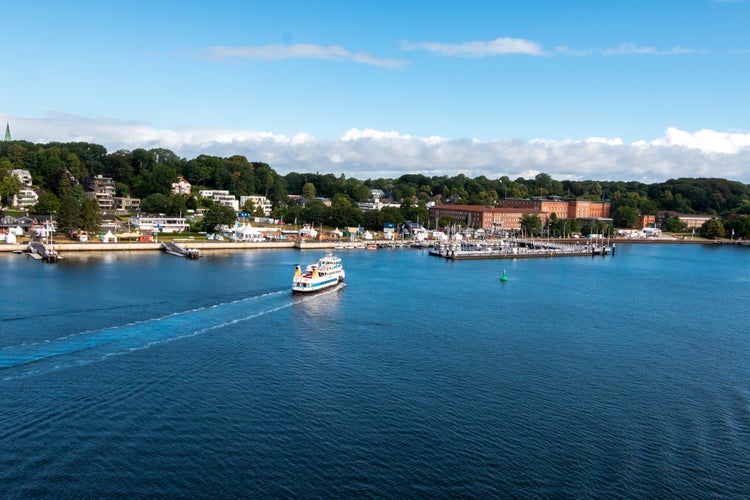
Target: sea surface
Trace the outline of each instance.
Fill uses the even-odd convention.
[[[347,274],[345,288],[304,298],[289,293],[295,264],[309,264],[324,255],[322,251],[276,250],[205,253],[198,262],[159,253],[68,253],[58,264],[45,264],[22,255],[0,254],[0,498],[211,497],[452,497],[747,497],[750,489],[750,248],[696,245],[618,245],[615,257],[570,257],[530,260],[447,261],[417,250],[340,250]],[[498,280],[505,268],[509,282]]]

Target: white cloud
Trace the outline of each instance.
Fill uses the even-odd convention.
[[[544,171],[558,179],[587,179],[655,182],[677,177],[721,177],[750,183],[750,133],[703,130],[691,132],[668,127],[663,137],[626,143],[619,138],[591,137],[578,140],[520,139],[501,139],[490,141],[471,139],[447,139],[439,137],[417,137],[392,131],[350,129],[337,138],[321,138],[301,132],[289,137],[269,132],[210,128],[156,129],[142,123],[118,121],[99,117],[85,117],[58,113],[39,118],[0,116],[0,123],[9,121],[13,138],[38,143],[84,141],[103,145],[111,152],[119,149],[166,148],[185,158],[206,154],[226,157],[237,154],[246,156],[249,160],[268,162],[278,173],[299,172],[315,172],[341,174],[361,179],[398,176],[408,173],[451,176],[462,172],[470,177],[484,175],[492,179],[506,175],[512,178],[532,176]]]
[[[673,55],[690,54],[700,52],[703,52],[692,49],[688,49],[678,46],[672,48],[667,50],[661,50],[651,47],[645,47],[632,43],[624,43],[613,48],[596,51],[605,56],[622,55]]]
[[[524,39],[502,37],[489,41],[473,41],[458,43],[428,42],[420,42],[416,43],[402,42],[402,49],[412,51],[425,51],[438,54],[447,57],[455,57],[476,58],[493,56],[517,54],[537,56],[555,54],[562,56],[583,57],[594,55],[606,56],[643,55],[660,56],[702,53],[706,51],[685,48],[678,46],[666,50],[641,46],[635,43],[623,43],[613,48],[597,49],[577,49],[566,46],[558,46],[551,52],[545,50],[536,42]]]
[[[436,42],[420,42],[416,43],[402,42],[402,49],[412,51],[421,50],[451,57],[466,57],[471,58],[502,55],[518,54],[533,55],[543,55],[544,53],[539,44],[535,42],[523,39],[503,37],[488,41],[472,41],[455,44]]]
[[[323,60],[333,60],[348,61],[390,69],[396,69],[406,65],[407,61],[395,59],[384,59],[375,57],[365,52],[352,52],[340,46],[324,46],[313,44],[298,44],[286,45],[275,44],[262,46],[216,46],[205,49],[204,54],[210,60],[236,59],[253,60],[316,59]]]

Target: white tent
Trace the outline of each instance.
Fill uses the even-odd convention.
[[[7,234],[5,236],[5,242],[9,244],[15,244],[17,240],[16,241],[16,236],[13,232],[12,230],[9,230]]]
[[[243,227],[236,229],[235,232],[234,239],[241,241],[263,241],[263,234],[249,224],[248,224]]]
[[[102,241],[106,243],[113,242],[117,242],[117,237],[110,231],[109,231],[102,237]]]
[[[313,238],[317,237],[318,233],[316,230],[309,225],[304,225],[302,229],[301,228],[299,232],[300,236],[305,237]]]

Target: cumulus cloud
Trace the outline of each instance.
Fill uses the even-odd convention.
[[[692,132],[669,127],[662,137],[628,143],[619,138],[593,137],[576,140],[521,139],[509,138],[487,141],[468,138],[417,137],[395,131],[380,131],[372,129],[349,129],[336,138],[321,138],[301,132],[289,137],[271,132],[212,128],[157,129],[141,123],[63,114],[53,114],[38,118],[0,116],[0,122],[9,121],[13,138],[38,143],[84,141],[104,145],[108,151],[159,148],[166,148],[187,159],[203,154],[226,157],[237,154],[246,156],[249,160],[267,162],[279,173],[314,172],[340,174],[361,179],[384,177],[393,178],[408,173],[421,173],[428,176],[465,174],[470,177],[484,175],[492,179],[506,175],[512,178],[532,176],[544,171],[557,179],[585,179],[657,182],[676,177],[720,177],[750,183],[750,133],[703,130]]]
[[[378,58],[365,52],[353,52],[339,46],[324,46],[313,44],[295,44],[289,45],[274,44],[261,46],[220,46],[210,47],[204,50],[204,56],[211,60],[239,59],[244,60],[273,60],[296,59],[313,59],[347,61],[375,66],[388,69],[396,69],[406,65],[407,61],[396,59]]]

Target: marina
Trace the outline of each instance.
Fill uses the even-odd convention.
[[[430,255],[451,260],[544,258],[572,256],[600,256],[615,255],[615,243],[606,243],[601,240],[596,241],[583,240],[582,242],[568,243],[553,242],[549,240],[525,239],[499,239],[497,240],[455,241],[434,244],[428,251]]]

